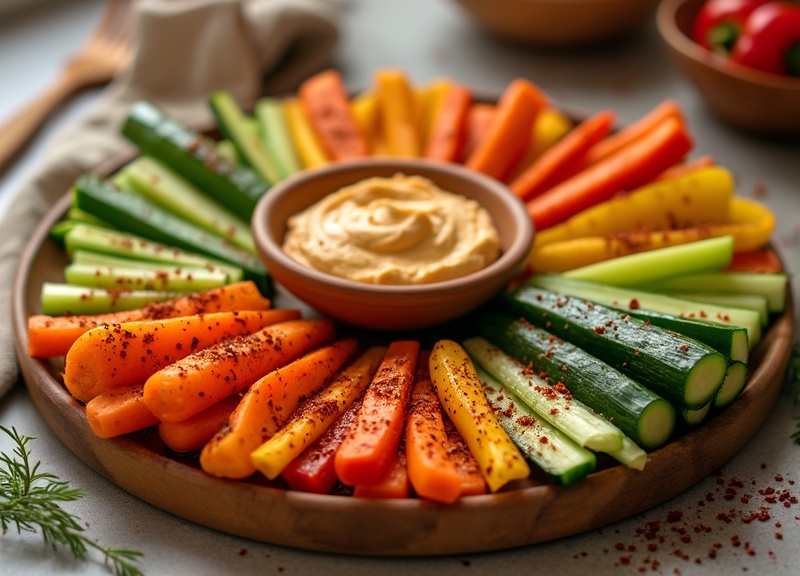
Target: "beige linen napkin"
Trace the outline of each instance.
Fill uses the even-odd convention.
[[[135,9],[135,52],[131,66],[106,88],[86,116],[52,140],[47,147],[39,169],[12,199],[0,227],[4,238],[0,246],[0,277],[7,279],[0,288],[0,398],[19,380],[19,369],[14,348],[11,320],[11,284],[21,252],[35,226],[78,176],[130,147],[118,132],[132,101],[145,98],[189,125],[196,125],[211,120],[206,98],[214,89],[228,89],[246,107],[261,93],[271,94],[294,90],[301,80],[327,65],[337,39],[336,6],[329,0],[140,0]]]

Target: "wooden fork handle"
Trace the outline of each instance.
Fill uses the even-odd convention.
[[[13,117],[0,127],[0,173],[4,173],[10,163],[25,147],[35,135],[43,124],[55,109],[70,97],[76,93],[78,88],[68,75],[62,75],[41,93],[20,110]]]

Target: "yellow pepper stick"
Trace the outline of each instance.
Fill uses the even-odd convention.
[[[477,461],[490,490],[494,492],[509,482],[530,476],[530,468],[519,450],[498,422],[486,397],[472,361],[460,345],[452,340],[440,340],[434,346],[429,359],[430,374],[439,398],[452,421]]]
[[[548,107],[541,111],[536,117],[531,134],[531,142],[523,157],[518,163],[508,178],[509,182],[513,180],[554,144],[564,136],[572,129],[574,122],[562,112],[553,107]]]
[[[734,181],[730,172],[720,167],[704,167],[680,176],[646,185],[628,194],[615,197],[584,210],[562,223],[537,233],[534,245],[539,246],[557,241],[594,236],[603,236],[636,230],[666,230],[689,227],[703,224],[728,222],[730,203],[734,189]]]
[[[393,156],[419,156],[419,137],[413,92],[404,73],[399,70],[384,69],[376,72],[375,77],[375,83],[383,134],[386,141],[389,154]]]
[[[377,371],[386,352],[386,348],[377,346],[368,349],[348,366],[334,376],[330,383],[320,392],[298,408],[291,417],[290,421],[276,432],[271,438],[251,453],[251,459],[254,466],[269,479],[275,479],[291,461],[295,459],[308,446],[322,436],[338,417],[345,412],[364,391]]]
[[[444,95],[449,87],[453,84],[449,78],[440,78],[432,81],[415,91],[415,95],[418,105],[418,114],[419,150],[424,151],[427,146],[427,142],[435,119],[441,106]]]
[[[331,160],[319,141],[303,109],[300,101],[296,97],[285,100],[285,107],[286,117],[294,143],[301,161],[306,168],[324,165]]]
[[[351,109],[358,125],[367,137],[370,147],[370,153],[373,155],[387,155],[387,147],[382,135],[381,130],[380,117],[377,97],[374,92],[363,92],[351,100]]]

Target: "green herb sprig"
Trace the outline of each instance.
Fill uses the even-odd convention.
[[[67,546],[76,558],[85,560],[90,547],[103,554],[106,564],[117,576],[141,576],[142,572],[134,564],[142,554],[136,551],[121,549],[107,549],[87,537],[77,517],[64,510],[60,504],[81,499],[85,493],[79,489],[73,489],[53,474],[40,471],[41,461],[31,465],[31,453],[26,445],[36,437],[21,435],[13,428],[9,429],[0,425],[1,430],[9,436],[15,444],[12,455],[0,452],[0,527],[4,536],[11,527],[16,527],[17,533],[41,531],[45,541],[51,544],[55,551],[59,545]]]

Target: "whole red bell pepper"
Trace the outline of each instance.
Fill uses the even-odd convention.
[[[754,10],[770,0],[707,0],[701,7],[693,22],[691,37],[695,42],[711,51],[727,57],[731,52],[739,37],[747,19]]]
[[[800,76],[800,5],[779,1],[773,1],[760,6],[751,13],[731,54],[731,60],[745,66],[776,74]]]

